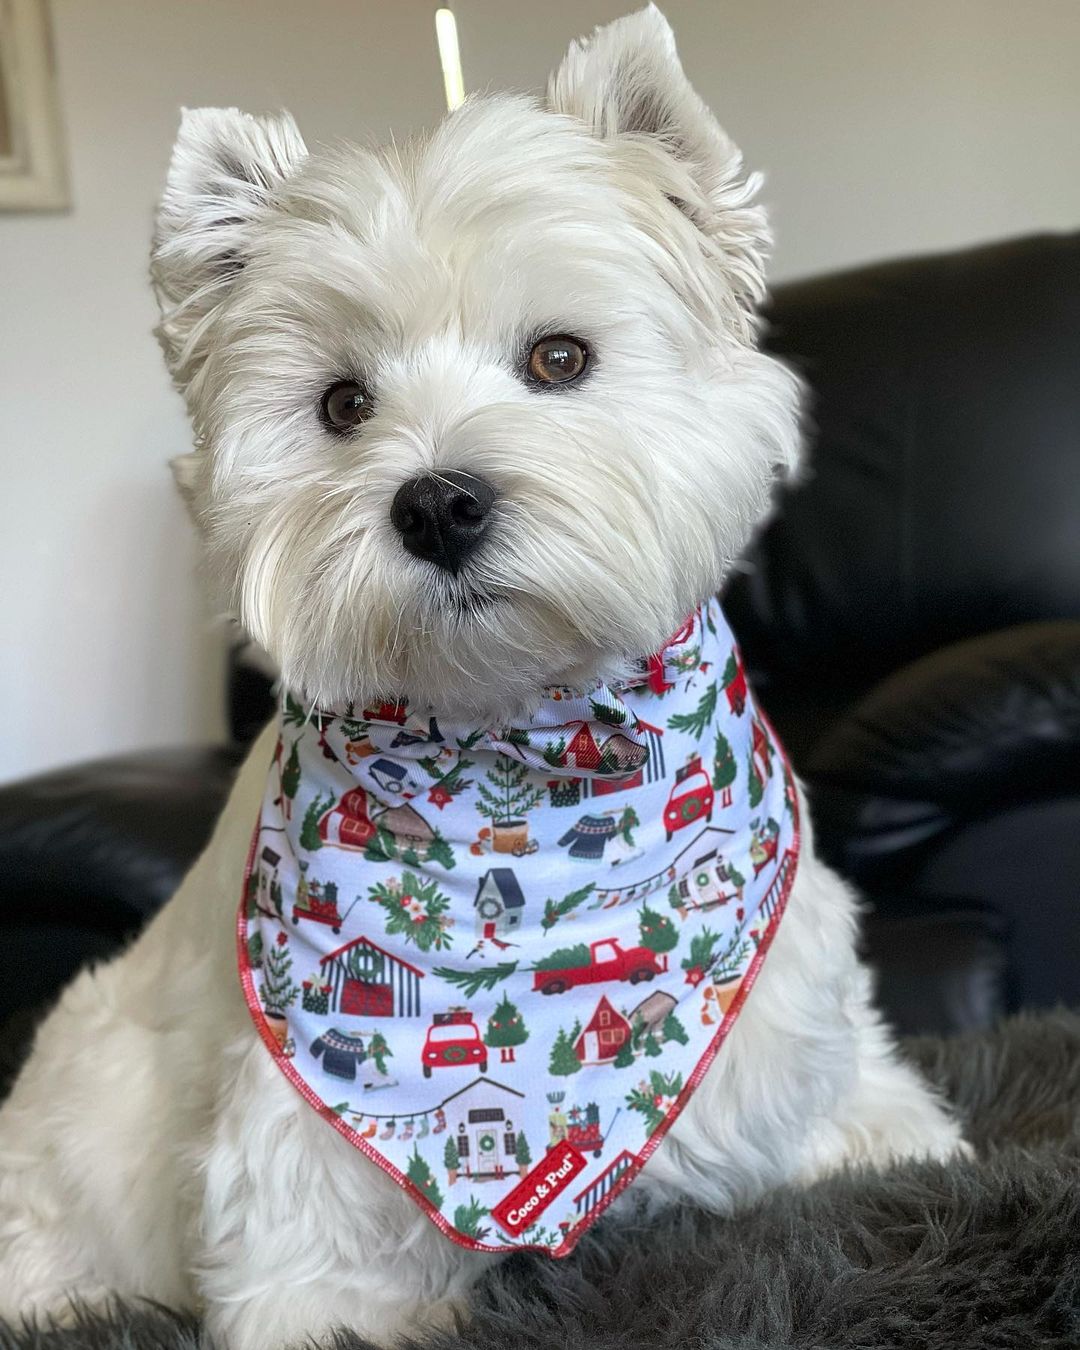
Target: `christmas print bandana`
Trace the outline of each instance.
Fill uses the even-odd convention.
[[[637,1174],[709,1067],[745,998],[782,915],[798,861],[797,801],[787,762],[746,685],[741,660],[717,602],[702,606],[666,648],[623,685],[550,690],[527,726],[475,730],[396,704],[309,714],[288,696],[249,861],[239,919],[239,964],[248,1005],[269,1052],[307,1101],[364,1154],[396,1179],[446,1235],[469,1248],[537,1247],[561,1256]]]

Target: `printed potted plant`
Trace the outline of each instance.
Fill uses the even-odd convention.
[[[750,941],[743,936],[740,928],[734,935],[728,947],[712,961],[707,973],[711,974],[711,983],[705,992],[707,998],[714,1000],[720,1017],[725,1017],[737,997],[744,976],[746,959],[751,949]],[[687,982],[692,982],[688,971]],[[683,966],[688,969],[684,960]]]
[[[477,784],[479,796],[477,810],[491,822],[493,852],[520,855],[526,851],[529,835],[526,814],[542,800],[544,788],[533,786],[529,781],[527,766],[500,754],[486,775],[487,783],[481,782]]]
[[[260,992],[263,1004],[265,1020],[280,1049],[284,1049],[287,1037],[286,1011],[295,1002],[301,991],[291,977],[292,958],[288,948],[288,938],[284,932],[279,932],[275,941],[270,947],[263,960],[263,976]]]
[[[331,983],[323,983],[320,976],[316,973],[302,982],[302,1007],[304,1011],[324,1015],[329,1012],[329,1001],[332,988]]]
[[[453,1186],[458,1178],[459,1173],[460,1159],[455,1139],[451,1136],[447,1139],[444,1150],[444,1164],[447,1170],[447,1180],[449,1186]]]

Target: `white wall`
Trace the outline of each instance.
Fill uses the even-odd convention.
[[[165,463],[190,444],[181,402],[171,390],[151,331],[156,315],[146,276],[152,206],[161,186],[181,104],[235,104],[255,110],[291,107],[311,140],[409,130],[439,116],[442,96],[428,4],[324,0],[53,0],[53,22],[76,208],[68,215],[0,216],[0,708],[0,777],[10,778],[68,761],[130,748],[214,739],[222,734],[222,632],[211,624],[196,580],[196,547]]]
[[[210,629],[195,575],[195,547],[163,465],[187,444],[187,429],[150,334],[155,314],[144,274],[149,226],[180,104],[236,103],[254,110],[290,106],[309,140],[408,131],[437,117],[441,100],[427,0],[54,0],[54,25],[76,209],[65,216],[0,216],[0,616],[0,778],[131,747],[207,739],[220,733],[221,636]],[[804,274],[882,256],[947,247],[1003,235],[1080,225],[1080,2],[1065,0],[666,0],[688,72],[757,167],[764,167],[779,240],[774,277]],[[467,86],[538,85],[570,37],[624,11],[630,0],[457,0]]]
[[[938,249],[1039,229],[1080,227],[1080,0],[660,0],[675,32],[686,72],[755,167],[765,169],[777,240],[773,279],[811,274],[871,259]],[[566,38],[638,6],[638,0],[454,0],[462,38],[467,88],[500,83],[538,84],[563,50]]]

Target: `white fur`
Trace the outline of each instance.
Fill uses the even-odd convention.
[[[310,157],[289,117],[258,120],[228,110],[185,114],[160,215],[153,262],[165,356],[193,414],[197,449],[176,467],[206,541],[212,574],[294,688],[326,701],[403,693],[460,717],[494,718],[526,707],[543,684],[617,674],[631,657],[655,649],[700,598],[714,590],[766,508],[771,477],[796,461],[797,398],[791,375],[754,348],[754,306],[762,294],[766,226],[737,152],[684,79],[666,22],[650,7],[573,46],[542,104],[515,96],[472,101],[424,140],[386,152],[344,148]],[[70,1296],[142,1295],[204,1310],[211,1335],[229,1350],[270,1350],[347,1324],[382,1343],[452,1314],[491,1259],[452,1246],[402,1192],[317,1117],[275,1069],[252,1027],[235,973],[234,920],[243,865],[271,750],[264,735],[243,769],[211,843],[172,901],[123,957],[78,977],[52,1013],[0,1118],[0,1314],[56,1313]],[[713,1069],[622,1205],[688,1198],[726,1213],[781,1182],[806,1182],[838,1166],[916,1155],[944,1158],[959,1147],[958,1127],[896,1054],[870,1005],[868,976],[854,958],[855,903],[848,889],[815,859],[807,837],[790,907],[756,986]],[[488,477],[499,493],[491,535],[458,580],[405,554],[387,519],[400,483],[426,469],[461,469]],[[596,366],[578,386],[540,393],[524,385],[519,364],[532,339],[564,332],[587,340]],[[363,378],[376,397],[376,415],[348,440],[330,436],[316,417],[321,392],[339,378]]]

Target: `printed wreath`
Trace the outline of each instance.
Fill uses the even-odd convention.
[[[448,930],[451,921],[447,915],[450,905],[450,899],[440,892],[434,880],[425,882],[413,872],[405,870],[400,879],[394,878],[370,886],[369,898],[381,906],[385,915],[385,930],[388,935],[399,935],[423,951],[442,950],[450,946],[452,940]]]

